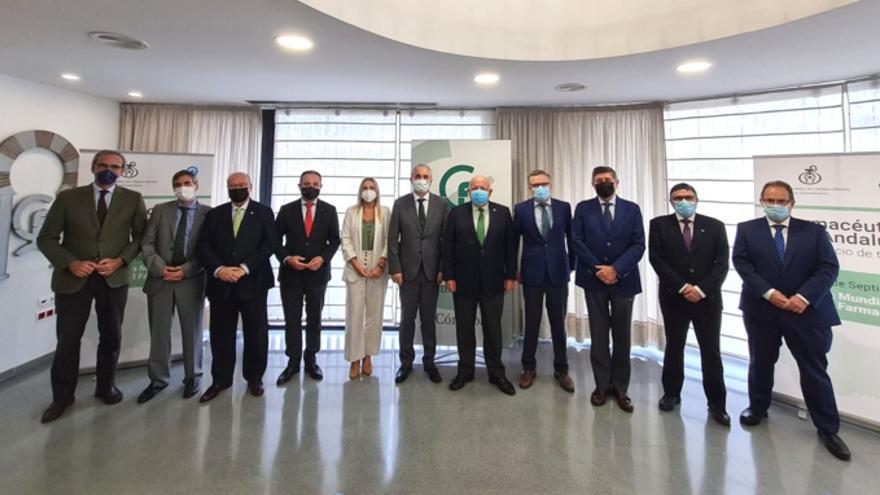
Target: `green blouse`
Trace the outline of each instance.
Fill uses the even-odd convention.
[[[367,251],[372,251],[374,242],[374,221],[368,221],[363,220],[362,223],[362,250]]]

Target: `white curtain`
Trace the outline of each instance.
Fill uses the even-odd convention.
[[[214,184],[212,193],[218,202],[226,202],[225,178],[232,172],[241,171],[248,173],[254,185],[253,196],[259,200],[260,161],[262,126],[260,109],[252,107],[206,107],[178,105],[121,104],[119,148],[123,150],[177,153],[208,153],[214,155]]]
[[[644,217],[646,234],[649,220],[657,215],[666,213],[666,174],[663,105],[646,105],[615,107],[541,108],[499,108],[497,122],[499,139],[510,139],[512,147],[514,199],[520,201],[529,197],[527,175],[533,169],[543,169],[552,175],[553,195],[571,203],[573,209],[578,202],[596,196],[591,184],[591,170],[600,164],[615,167],[620,181],[619,195],[640,205]],[[633,310],[633,345],[663,348],[665,344],[657,299],[657,279],[648,263],[647,250],[640,265],[643,293],[636,297]],[[583,291],[571,282],[569,294],[567,332],[580,342],[590,337]],[[542,338],[550,335],[542,328]]]

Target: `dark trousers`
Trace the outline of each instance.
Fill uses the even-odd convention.
[[[783,337],[798,366],[801,387],[805,402],[814,424],[820,432],[831,434],[837,433],[839,429],[839,416],[831,380],[826,371],[827,361],[826,354],[830,351],[832,339],[831,327],[809,327],[799,326],[785,318],[778,318],[771,322],[761,321],[743,315],[748,337],[750,357],[748,382],[749,388],[750,407],[759,411],[765,411],[769,408],[774,380],[774,367],[778,359]]]
[[[486,366],[490,377],[504,378],[505,370],[502,360],[502,338],[501,319],[504,301],[504,293],[492,296],[482,295],[478,297],[468,296],[455,293],[453,297],[456,326],[457,347],[459,356],[458,369],[458,375],[465,378],[473,378],[475,371],[476,338],[475,330],[477,307],[480,311],[483,340],[483,349]]]
[[[399,354],[402,367],[412,366],[415,355],[413,344],[415,332],[415,323],[417,314],[419,315],[422,340],[424,351],[422,361],[424,365],[433,365],[436,348],[436,327],[435,320],[439,289],[436,279],[431,279],[424,273],[424,269],[420,269],[418,277],[411,281],[404,281],[400,290],[401,312],[401,319],[399,331],[400,350]]]
[[[210,298],[210,309],[211,307],[209,330],[212,355],[212,374],[214,385],[225,386],[232,385],[236,358],[236,338],[239,314],[242,320],[243,349],[242,374],[246,382],[261,383],[267,364],[268,342],[267,293],[263,292],[261,296],[245,299],[240,299],[234,295],[228,298]]]
[[[610,287],[600,291],[585,291],[591,337],[590,358],[597,389],[606,391],[613,387],[622,392],[626,392],[630,379],[631,322],[632,315],[633,297],[619,295]],[[613,355],[609,347],[613,340]]]
[[[523,353],[521,358],[523,369],[534,371],[536,366],[536,353],[538,341],[539,328],[545,299],[548,318],[550,324],[554,353],[554,370],[561,373],[568,373],[567,351],[565,321],[567,306],[568,286],[556,287],[546,281],[540,286],[522,286],[523,293],[525,320]]]
[[[57,337],[56,349],[51,369],[51,379],[53,394],[53,401],[60,403],[68,403],[74,400],[79,370],[81,340],[94,302],[99,338],[96,363],[96,392],[105,392],[114,385],[115,374],[121,343],[121,331],[125,306],[127,301],[128,285],[111,289],[103,276],[93,272],[86,280],[85,286],[73,294],[56,294],[55,299],[57,315],[56,331]]]
[[[722,315],[722,307],[720,295],[693,303],[689,302],[679,294],[674,295],[667,293],[662,288],[659,300],[664,322],[664,328],[666,339],[662,376],[662,381],[665,395],[680,397],[684,379],[684,352],[690,323],[693,322],[694,330],[700,349],[703,388],[709,406],[723,410],[726,408],[726,390],[723,378],[723,367],[720,350],[720,334]]]
[[[281,287],[281,297],[285,320],[286,355],[289,359],[289,366],[299,368],[303,359],[302,326],[303,303],[305,302],[306,320],[306,343],[304,360],[306,366],[313,366],[316,362],[316,354],[320,351],[321,317],[327,285],[326,284],[285,287]]]

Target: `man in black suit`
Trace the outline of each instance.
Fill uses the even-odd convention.
[[[649,231],[649,260],[659,278],[659,298],[667,343],[665,352],[662,379],[664,394],[659,403],[661,411],[672,411],[679,402],[684,379],[684,365],[683,358],[689,326],[692,321],[700,349],[704,391],[708,402],[708,408],[714,420],[724,426],[730,426],[730,419],[726,411],[726,395],[720,349],[720,334],[722,314],[721,288],[729,269],[729,247],[725,227],[722,221],[695,213],[698,201],[697,192],[690,184],[681,183],[671,187],[670,200],[675,212],[651,219]]]
[[[501,321],[505,294],[515,287],[517,251],[510,212],[507,207],[488,201],[492,191],[489,178],[476,174],[471,180],[468,189],[471,201],[453,208],[449,214],[443,239],[442,257],[443,273],[447,290],[453,294],[459,362],[457,374],[449,386],[452,391],[458,390],[474,379],[476,345],[475,332],[476,311],[479,305],[482,322],[484,355],[490,382],[507,395],[515,395],[515,389],[506,376],[502,360]]]
[[[279,271],[279,278],[285,322],[286,353],[289,359],[288,365],[277,379],[277,384],[282,385],[298,373],[303,356],[302,343],[302,313],[304,299],[307,319],[306,331],[305,366],[306,373],[315,380],[320,380],[324,377],[321,369],[316,362],[316,355],[320,348],[321,317],[327,285],[331,277],[330,261],[340,246],[340,238],[337,211],[333,205],[317,199],[322,185],[321,173],[309,170],[302,173],[299,186],[303,198],[287,204],[282,207],[276,220],[276,227],[278,238],[276,256],[281,264]]]
[[[201,403],[210,401],[232,384],[236,358],[236,331],[240,314],[243,323],[242,330],[244,340],[243,359],[243,374],[251,394],[258,397],[263,395],[262,378],[267,365],[268,342],[267,293],[274,284],[269,258],[275,250],[277,240],[273,213],[270,207],[249,199],[252,185],[248,174],[237,172],[228,176],[227,185],[230,202],[220,205],[206,214],[197,246],[198,257],[207,274],[206,294],[210,302],[210,321],[209,328],[212,356],[212,384],[200,398]]]

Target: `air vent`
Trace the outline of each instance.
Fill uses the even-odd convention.
[[[103,44],[117,48],[131,50],[143,50],[148,48],[149,44],[144,41],[135,39],[125,35],[108,32],[93,31],[93,32],[88,33],[89,38]]]
[[[587,86],[583,84],[575,82],[571,82],[567,83],[563,83],[555,86],[555,90],[562,92],[576,92],[585,90]]]

